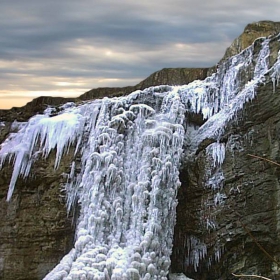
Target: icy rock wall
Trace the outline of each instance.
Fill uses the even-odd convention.
[[[72,167],[65,187],[69,210],[76,200],[81,206],[74,247],[44,279],[167,279],[170,259],[177,201],[176,196],[179,183],[179,171],[183,148],[186,155],[195,150],[200,142],[207,138],[216,139],[208,151],[213,162],[210,173],[217,172],[209,180],[209,184],[216,192],[214,198],[216,205],[223,201],[219,179],[223,177],[221,168],[225,155],[225,150],[220,137],[226,125],[248,101],[255,97],[255,90],[258,84],[264,81],[264,75],[269,74],[276,85],[279,78],[279,59],[270,69],[268,61],[270,40],[261,38],[261,50],[256,54],[252,46],[221,64],[216,73],[202,81],[195,81],[185,86],[159,86],[135,92],[126,97],[98,100],[77,106],[70,104],[65,105],[59,115],[51,117],[52,109],[48,110],[42,115],[36,115],[20,127],[18,132],[10,135],[1,146],[0,155],[0,166],[8,160],[15,164],[7,198],[11,199],[18,176],[27,177],[37,157],[47,157],[52,149],[57,149],[55,168],[59,165],[61,158],[71,145],[75,145],[75,152],[81,155],[81,172],[76,171],[76,162],[69,163]],[[191,246],[188,262],[196,268],[201,260],[207,255],[207,250],[202,243],[190,237],[188,242]],[[186,125],[185,115],[187,111],[202,115],[207,122],[196,131]],[[211,220],[208,225],[213,225]]]
[[[191,132],[192,137],[186,136],[188,140],[188,147],[190,147],[201,144],[201,147],[195,148],[196,155],[191,154],[187,149],[184,149],[186,166],[184,172],[188,172],[187,162],[194,157],[192,171],[199,175],[199,181],[195,181],[195,174],[190,174],[191,178],[188,183],[194,186],[192,190],[186,193],[186,197],[191,196],[189,192],[195,192],[200,187],[205,190],[199,203],[195,210],[180,215],[180,220],[182,225],[178,226],[175,232],[175,241],[176,245],[173,253],[172,260],[177,260],[178,264],[173,265],[173,269],[194,275],[201,275],[201,271],[204,270],[204,276],[210,270],[214,271],[213,264],[221,268],[223,264],[217,264],[221,259],[224,252],[224,240],[220,243],[220,231],[219,224],[214,213],[224,213],[224,209],[233,205],[228,205],[228,191],[224,188],[226,180],[230,180],[224,175],[223,164],[226,155],[235,155],[234,151],[245,149],[240,144],[238,139],[230,136],[229,128],[236,120],[241,119],[242,113],[240,110],[244,104],[254,98],[259,90],[258,86],[268,83],[265,87],[267,94],[272,96],[276,88],[279,77],[279,35],[271,39],[264,38],[256,40],[255,44],[240,54],[228,60],[224,65],[235,64],[234,69],[228,69],[227,74],[231,73],[232,77],[239,77],[237,83],[235,79],[228,79],[228,85],[237,84],[237,88],[232,87],[232,90],[238,92],[226,106],[207,120],[204,124],[196,130]],[[199,223],[199,227],[188,227],[183,221],[192,215],[196,210],[202,215],[194,221]],[[239,55],[248,54],[247,59],[239,60]],[[195,169],[199,165],[205,165],[205,169],[197,171]],[[229,191],[232,192],[241,193],[238,186]],[[221,65],[214,77],[223,72]],[[246,62],[241,67],[237,66],[240,61]],[[236,72],[236,65],[240,70],[242,72]],[[184,207],[180,207],[179,212],[184,211]],[[183,187],[187,188],[187,179]],[[266,103],[268,112],[270,105]],[[226,141],[226,143],[222,143],[218,140]],[[196,200],[192,198],[194,206]],[[194,234],[194,228],[198,231]],[[200,189],[196,194],[199,196]],[[203,153],[203,160],[200,159]],[[226,262],[226,258],[222,259]]]

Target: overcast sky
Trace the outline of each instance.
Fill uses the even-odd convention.
[[[221,57],[234,38],[241,34],[247,23],[262,20],[280,21],[280,0],[274,0],[174,0],[79,0],[0,0],[0,108],[8,108],[14,106],[21,106],[35,97],[43,95],[60,96],[77,96],[92,88],[102,87],[135,85],[152,73],[166,67],[205,67],[214,65]]]

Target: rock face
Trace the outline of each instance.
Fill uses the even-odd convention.
[[[12,122],[15,120],[23,122],[23,121],[27,121],[29,118],[38,113],[42,113],[48,106],[57,106],[63,104],[67,102],[73,102],[77,100],[73,98],[53,97],[47,97],[43,96],[45,97],[39,97],[27,103],[25,106],[21,107],[15,107],[9,110],[0,110],[0,119],[1,121]]]
[[[243,32],[239,37],[234,40],[232,44],[228,47],[223,57],[219,63],[218,64],[225,60],[226,59],[239,53],[254,43],[255,40],[260,37],[265,37],[272,36],[279,33],[280,31],[280,22],[266,21],[258,21],[260,22],[256,22],[248,24],[245,28]],[[208,69],[207,75],[210,75],[217,70],[217,65]]]
[[[274,90],[273,84],[266,76],[266,80],[257,90],[257,97],[252,102],[248,102],[238,116],[227,127],[220,141],[226,146],[225,160],[222,166],[223,174],[219,174],[215,168],[209,175],[209,158],[207,152],[211,139],[202,144],[196,152],[192,162],[188,160],[186,165],[181,171],[181,179],[182,185],[178,193],[177,222],[175,228],[172,267],[173,272],[182,272],[195,279],[237,279],[231,273],[244,274],[264,275],[273,279],[280,279],[279,220],[279,165],[272,162],[280,162],[280,143],[279,139],[280,119],[279,109],[280,99],[280,91],[279,86]],[[271,53],[270,63],[274,63],[280,46],[279,37],[270,44]],[[218,174],[221,178],[219,190],[215,190],[209,186],[209,178]],[[190,264],[189,260],[194,259],[198,260],[196,264]],[[268,163],[265,159],[273,161]],[[255,42],[256,46],[260,42]]]
[[[11,177],[12,171],[11,167],[5,166],[1,172],[0,183],[0,197],[1,201],[0,216],[0,279],[42,279],[51,268],[60,260],[62,256],[68,252],[72,245],[74,234],[74,226],[72,217],[67,217],[62,190],[62,184],[66,182],[63,176],[63,172],[69,171],[69,167],[62,165],[57,170],[53,171],[53,154],[47,161],[39,161],[32,178],[26,181],[20,180],[18,183],[18,191],[16,191],[12,201],[6,203],[7,189],[7,184]],[[71,157],[67,155],[68,161]]]
[[[217,201],[217,191],[205,186],[210,174],[206,173],[209,163],[205,148],[198,152],[193,163],[180,171],[182,184],[178,195],[179,203],[177,209],[177,223],[175,227],[175,232],[172,265],[173,271],[182,272],[195,279],[236,279],[231,273],[263,275],[278,279],[280,274],[279,264],[271,259],[280,260],[279,245],[279,166],[252,156],[253,155],[260,156],[280,163],[280,144],[279,139],[280,119],[279,108],[280,100],[279,96],[280,92],[279,88],[274,94],[272,90],[272,83],[259,87],[258,98],[251,103],[246,105],[243,116],[239,118],[237,124],[229,126],[222,140],[226,146],[226,153],[225,160],[222,166],[224,178],[221,183],[223,196],[221,201]],[[196,269],[191,265],[186,265],[186,260],[192,255],[202,251],[203,246],[207,246],[207,254],[200,258],[199,263]],[[268,257],[264,250],[272,257]]]
[[[245,106],[244,110],[227,127],[221,139],[226,148],[226,156],[222,166],[223,174],[221,178],[221,192],[208,188],[205,183],[214,174],[207,174],[210,162],[207,153],[207,147],[214,141],[208,138],[188,159],[188,164],[183,166],[180,175],[182,185],[178,194],[177,221],[175,229],[174,242],[171,270],[175,273],[182,273],[194,279],[237,279],[231,274],[258,274],[280,280],[280,266],[277,262],[280,258],[280,187],[279,166],[252,156],[258,156],[280,162],[280,143],[279,139],[280,125],[280,86],[276,87],[274,93],[272,84],[267,77],[267,82],[259,86],[257,97]],[[53,170],[54,155],[52,153],[47,161],[41,160],[37,163],[32,176],[26,181],[20,180],[11,201],[7,204],[6,195],[12,171],[11,166],[5,166],[0,172],[0,279],[8,280],[17,279],[40,279],[59,262],[72,246],[75,220],[72,216],[67,217],[62,188],[67,179],[63,174],[69,172],[73,152],[65,156],[58,170]],[[4,140],[9,133],[18,130],[18,125],[13,120],[24,121],[34,114],[45,109],[46,104],[57,105],[67,101],[77,102],[107,95],[123,95],[137,89],[159,84],[184,84],[197,79],[204,79],[211,69],[164,69],[155,73],[136,86],[119,89],[98,89],[87,92],[77,100],[69,99],[41,98],[34,100],[23,108],[0,112],[0,143]],[[257,37],[270,35],[280,31],[280,23],[258,22],[247,26],[244,32],[227,51],[224,58],[237,53],[252,43]],[[274,63],[277,57],[280,43],[277,38],[270,45],[270,65]],[[203,122],[201,116],[197,115],[189,119],[199,127]],[[189,259],[197,254],[197,264],[187,263]],[[260,42],[256,42],[256,53]]]
[[[256,39],[257,38],[262,37],[266,37],[274,35],[279,33],[280,31],[280,22],[265,21],[261,21],[259,22],[251,23],[246,26],[243,32],[239,37],[235,39],[229,48],[227,49],[223,58],[224,59],[231,56],[235,55],[239,53],[243,50],[251,45]]]

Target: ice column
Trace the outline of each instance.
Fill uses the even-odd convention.
[[[171,253],[177,201],[176,196],[179,185],[178,171],[184,136],[184,130],[183,125],[185,108],[176,89],[167,93],[162,103],[162,107],[157,111],[150,106],[143,104],[133,104],[129,98],[117,99],[103,99],[96,121],[96,125],[91,127],[88,138],[83,154],[84,165],[77,195],[81,208],[80,216],[76,234],[77,236],[74,248],[45,279],[112,279],[167,279]]]

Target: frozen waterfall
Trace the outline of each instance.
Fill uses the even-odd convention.
[[[262,39],[262,49],[255,58],[253,45],[240,54],[224,61],[218,68],[217,72],[203,81],[196,81],[184,86],[158,86],[134,92],[125,97],[109,98],[87,102],[79,105],[66,104],[56,116],[50,108],[43,114],[32,117],[28,122],[23,124],[2,143],[0,153],[0,168],[8,161],[15,165],[8,192],[7,200],[11,200],[18,176],[27,177],[38,156],[47,158],[52,150],[56,150],[55,168],[59,166],[62,156],[72,149],[74,154],[81,156],[81,172],[76,171],[76,162],[68,163],[71,168],[66,186],[67,201],[69,210],[77,200],[81,207],[76,233],[76,240],[73,248],[45,278],[46,280],[69,279],[166,279],[169,271],[174,227],[176,219],[177,191],[180,185],[179,176],[180,165],[186,153],[191,153],[203,139],[210,138],[217,142],[209,146],[208,152],[213,161],[213,168],[219,166],[217,176],[209,179],[209,184],[215,189],[223,176],[221,167],[226,155],[225,145],[219,142],[221,135],[227,124],[246,103],[255,97],[257,85],[265,81],[265,74],[269,75],[275,86],[280,76],[280,57],[273,67],[269,69],[269,39]],[[201,114],[206,121],[199,129],[192,129],[186,125],[186,112]],[[196,267],[207,252],[206,247],[201,254],[194,248],[187,262]],[[215,198],[218,203],[223,198],[218,189]]]

